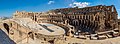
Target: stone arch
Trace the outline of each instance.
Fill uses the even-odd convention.
[[[91,27],[91,31],[92,33],[95,29],[95,22],[92,22]]]
[[[93,31],[97,31],[98,27],[98,23],[96,21],[95,24],[95,29],[94,27],[95,30]]]
[[[9,29],[10,31],[9,26],[7,23],[3,23],[4,28],[8,31],[6,32],[9,33]]]
[[[79,23],[79,21],[78,20],[74,20],[71,22],[75,25],[78,25]]]
[[[79,25],[80,27],[82,23],[80,19],[79,21]]]
[[[65,24],[68,24],[69,23],[69,19],[66,19],[65,22]]]
[[[85,25],[84,24],[84,20],[81,20],[81,26]]]
[[[87,20],[84,20],[85,25],[87,26]]]
[[[89,19],[88,21],[87,19],[87,25],[89,28],[90,23]]]
[[[28,34],[30,38],[32,38],[34,41],[34,36],[33,32],[29,32]]]

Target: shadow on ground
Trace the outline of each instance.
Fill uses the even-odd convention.
[[[1,29],[0,30],[0,44],[16,44],[14,41],[10,39],[8,35]]]

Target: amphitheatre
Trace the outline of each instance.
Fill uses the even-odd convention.
[[[0,43],[5,44],[120,44],[120,20],[116,17],[118,17],[118,14],[114,5],[107,6],[105,5],[96,5],[98,6],[93,6],[81,8],[76,7],[72,8],[66,8],[54,9],[44,12],[29,12],[21,11],[23,12],[17,11],[13,14],[12,18],[4,20],[0,22],[0,32],[2,36],[0,36],[1,38]]]

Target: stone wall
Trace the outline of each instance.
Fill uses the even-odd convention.
[[[101,5],[97,5],[99,6],[94,6],[82,8],[74,7],[76,8],[63,8],[59,9],[51,10],[47,12],[41,13],[37,13],[31,12],[33,13],[27,12],[19,12],[17,11],[14,16],[14,18],[26,18],[26,17],[30,18],[39,23],[46,22],[46,23],[49,22],[55,22],[53,21],[57,22],[61,22],[69,24],[75,27],[76,32],[80,31],[84,33],[84,32],[93,33],[107,31],[112,30],[118,27],[117,20],[117,15],[118,15],[116,10],[114,6],[114,5],[109,6]]]

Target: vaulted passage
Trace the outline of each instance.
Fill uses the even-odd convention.
[[[3,23],[4,28],[6,29],[9,34],[9,25],[7,23]]]
[[[97,32],[98,27],[99,29],[98,22],[87,20],[72,20],[69,22],[73,22],[69,24],[75,26],[76,29],[75,30],[76,32],[85,33],[83,32],[88,32],[90,34],[95,33],[96,30]]]

